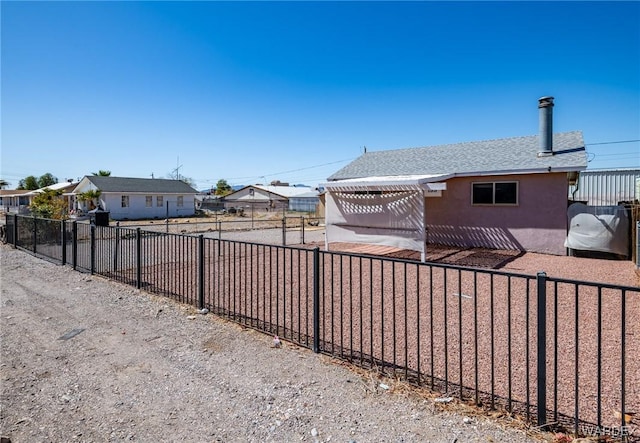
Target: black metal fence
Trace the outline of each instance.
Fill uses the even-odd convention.
[[[312,349],[414,384],[491,409],[502,409],[538,425],[585,435],[602,435],[629,440],[637,439],[640,432],[623,412],[640,410],[640,288],[553,278],[542,272],[535,276],[404,260],[322,251],[317,248],[280,246],[156,232],[120,227],[97,227],[81,223],[45,220],[9,215],[6,224],[6,241],[17,247],[83,271],[99,274],[153,293],[167,296]]]

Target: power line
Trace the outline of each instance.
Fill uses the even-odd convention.
[[[238,184],[245,180],[262,178],[266,180],[266,177],[288,174],[319,168],[353,160],[355,157],[353,158],[339,160],[321,164],[304,167],[291,170],[278,172],[267,174],[258,174],[250,176],[227,177],[223,178],[231,185]],[[314,180],[323,181],[327,178],[324,176],[317,178],[310,178],[304,175],[296,175],[298,176],[288,178],[287,181],[291,182],[316,181]],[[202,178],[193,178],[194,181],[200,183],[213,184],[217,183],[218,179]],[[323,172],[315,172],[313,175],[321,174]]]
[[[640,152],[620,152],[620,153],[600,154],[598,154],[598,157],[617,156],[624,155],[629,155],[632,157],[636,157],[640,155]]]
[[[585,146],[603,145],[612,144],[631,143],[636,142],[640,142],[640,139],[634,139],[634,140],[614,141],[605,142],[591,143],[586,143]]]
[[[350,159],[345,159],[331,162],[317,165],[290,170],[266,174],[250,176],[242,177],[232,177],[228,180],[235,180],[251,178],[267,177],[272,176],[290,173],[302,171],[330,165],[352,160],[355,158],[348,158]]]

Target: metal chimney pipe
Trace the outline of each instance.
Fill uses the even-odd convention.
[[[540,97],[538,106],[539,110],[539,149],[538,156],[553,155],[553,114],[554,98],[553,96]]]

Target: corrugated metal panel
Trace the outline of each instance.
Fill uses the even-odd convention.
[[[319,198],[317,195],[310,197],[293,197],[289,199],[289,210],[293,211],[302,212],[315,212],[319,203]]]
[[[615,205],[622,201],[634,201],[640,198],[640,193],[636,184],[640,177],[640,169],[619,169],[615,170],[604,170],[582,171],[579,174],[579,179],[577,185],[569,187],[569,200],[583,201],[592,206],[602,206]]]

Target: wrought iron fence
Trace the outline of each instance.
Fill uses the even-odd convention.
[[[499,271],[325,251],[301,247],[289,247],[147,231],[136,228],[92,226],[88,224],[37,219],[12,215],[7,217],[6,240],[17,247],[59,262],[192,305],[256,329],[352,363],[484,407],[504,409],[542,427],[564,429],[579,434],[597,434],[637,439],[639,433],[621,412],[640,409],[640,288],[554,278],[542,272],[534,276]]]

